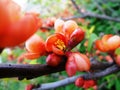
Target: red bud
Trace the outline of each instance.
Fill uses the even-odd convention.
[[[51,55],[50,53],[46,59],[46,63],[51,66],[56,66],[61,62],[62,58],[62,57],[56,54],[52,53]]]
[[[90,61],[87,56],[78,52],[74,53],[73,54],[75,58],[75,61],[78,71],[89,71],[91,64],[90,66]]]
[[[68,42],[68,50],[70,50],[80,43],[84,38],[85,37],[85,33],[82,29],[78,28],[79,29],[75,29],[75,31],[71,34],[70,39]]]
[[[96,84],[95,80],[85,80],[83,87],[84,88],[86,89],[94,86],[95,84],[96,86]]]
[[[32,90],[34,87],[34,85],[30,84],[26,86],[25,90]]]
[[[75,82],[75,85],[78,87],[83,87],[84,83],[84,79],[81,77],[79,78],[77,78]]]

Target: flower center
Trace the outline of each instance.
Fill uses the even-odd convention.
[[[56,47],[61,50],[65,50],[66,48],[66,47],[63,41],[59,39],[55,42]]]

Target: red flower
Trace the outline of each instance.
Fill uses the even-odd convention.
[[[43,39],[39,36],[35,34],[32,36],[30,37],[32,38],[30,38],[26,41],[25,46],[28,52],[29,53],[25,53],[24,56],[29,59],[32,59],[37,58],[41,56],[46,55],[45,43]]]
[[[90,69],[90,61],[87,57],[87,56],[78,52],[67,52],[66,54],[68,58],[66,65],[66,72],[67,72],[69,76],[73,76],[74,75],[76,71],[89,71]],[[72,70],[71,71],[71,69],[72,69]]]
[[[101,40],[96,40],[95,44],[97,49],[103,52],[113,51],[114,50],[120,46],[120,37],[118,35],[114,35],[108,34],[109,35],[104,35]]]
[[[16,3],[11,0],[0,0],[0,39],[1,43],[0,44],[0,48],[9,47],[15,46],[19,44],[24,42],[26,40],[33,34],[37,31],[38,27],[40,24],[40,22],[37,16],[38,15],[28,13],[24,15],[21,14],[20,8]]]
[[[49,52],[53,52],[59,55],[63,55],[66,53],[64,53],[66,49],[66,45],[67,47],[66,43],[67,45],[66,40],[66,39],[64,35],[60,33],[55,33],[57,34],[54,34],[48,37],[45,44],[46,50]]]

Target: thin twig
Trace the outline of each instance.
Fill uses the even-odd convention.
[[[101,14],[103,15],[92,13],[93,12],[84,11],[86,12],[81,12],[81,8],[78,8],[78,6],[74,0],[71,0],[72,3],[75,7],[80,15],[78,16],[74,16],[66,18],[64,18],[62,19],[67,20],[77,18],[83,18],[92,17],[104,20],[115,21],[116,22],[120,22],[120,18],[117,18],[105,15]],[[81,16],[81,14],[82,14],[82,15]]]
[[[71,1],[78,12],[79,13],[83,15],[83,13],[81,11],[80,7],[76,4],[75,0],[71,0]]]
[[[118,65],[114,65],[100,72],[96,72],[93,74],[87,73],[82,75],[70,77],[63,80],[58,81],[50,83],[41,84],[38,88],[32,89],[35,90],[43,90],[52,89],[67,85],[75,82],[75,80],[79,77],[84,77],[86,79],[94,79],[98,78],[96,79],[103,77],[103,76],[107,76],[108,75],[119,71],[120,69],[120,67],[116,66]]]
[[[68,17],[66,18],[61,18],[64,20],[68,20],[78,18],[83,18],[92,17],[104,20],[107,20],[116,22],[120,22],[120,18],[114,18],[106,15],[102,15],[96,14],[90,12],[88,13],[84,13],[84,15],[80,15]]]

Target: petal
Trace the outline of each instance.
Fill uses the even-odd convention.
[[[104,52],[108,51],[105,49],[103,44],[101,40],[96,40],[95,43],[96,48],[101,51]]]
[[[68,40],[70,39],[70,36],[77,27],[78,29],[78,26],[76,22],[72,20],[69,20],[65,22],[63,27],[63,31],[65,35]]]
[[[53,46],[58,39],[62,40],[66,45],[66,43],[65,36],[62,34],[60,33],[56,33],[52,35],[47,38],[45,45],[46,49],[48,52],[52,52],[53,50]]]
[[[21,17],[20,12],[20,6],[16,4],[16,3],[11,0],[0,0],[0,13],[1,11],[0,16],[0,28],[5,28],[6,26],[7,25],[8,25],[13,22],[17,20]],[[1,31],[1,30],[0,29],[0,31]]]
[[[34,17],[33,15],[26,15],[28,16],[24,16],[24,18],[23,18],[19,21],[15,23],[12,23],[6,30],[7,33],[5,33],[1,36],[0,40],[1,39],[0,41],[2,42],[0,45],[0,47],[5,47],[9,46],[10,47],[15,46],[19,44],[24,42],[25,41],[32,35],[37,31],[37,24],[36,26],[37,22]]]
[[[108,45],[109,45],[107,42],[108,39],[114,35],[111,34],[107,34],[109,35],[104,35],[101,40],[103,44],[104,48],[104,50],[105,48],[107,52],[109,49]]]
[[[110,37],[107,41],[108,46],[110,50],[114,50],[120,46],[120,37],[117,35],[113,35],[115,36]]]
[[[54,26],[55,32],[56,33],[63,33],[63,29],[64,21],[60,19],[57,19],[55,22]]]
[[[77,69],[76,64],[73,57],[73,59],[71,57],[67,59],[69,60],[67,62],[65,67],[66,69],[66,73],[67,71],[68,76],[72,76],[76,74]],[[69,59],[72,59],[73,60],[70,60]]]
[[[26,48],[29,52],[36,53],[41,53],[39,54],[44,55],[46,52],[45,47],[45,43],[43,39],[39,36],[35,34],[27,40],[25,44]]]
[[[86,71],[90,70],[90,60],[87,58],[88,57],[83,54],[78,53],[74,53],[75,60],[77,68],[79,71]]]
[[[85,33],[82,29],[78,28],[76,30],[75,28],[75,32],[74,30],[70,37],[70,40],[68,42],[68,49],[72,49],[73,48],[77,45],[84,39],[85,35]]]
[[[28,53],[30,52],[24,54],[25,59],[26,58],[32,60],[30,59],[35,59],[40,58],[40,54],[38,53]]]
[[[52,51],[58,55],[65,55],[65,52],[57,48],[53,45],[52,47]]]

